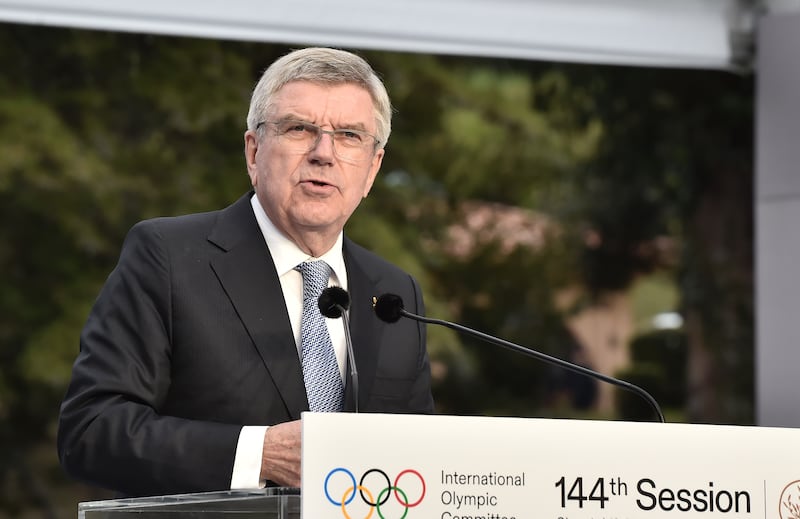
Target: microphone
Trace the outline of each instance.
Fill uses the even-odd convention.
[[[350,299],[348,293],[343,289],[337,286],[332,286],[324,289],[318,299],[318,306],[322,315],[328,318],[339,318],[349,309]]]
[[[358,414],[358,376],[350,333],[349,315],[348,312],[350,301],[348,293],[340,287],[332,286],[324,289],[318,299],[318,306],[322,315],[328,318],[342,318],[344,326],[344,331],[346,348],[354,397],[354,410]]]
[[[373,299],[373,309],[378,318],[388,323],[397,322],[401,317],[405,317],[428,324],[437,324],[480,339],[488,342],[558,366],[617,386],[633,393],[643,398],[652,407],[661,423],[665,423],[665,419],[659,405],[649,393],[640,387],[630,383],[566,361],[466,327],[458,324],[442,320],[425,317],[405,311],[402,298],[398,295],[387,293]]]

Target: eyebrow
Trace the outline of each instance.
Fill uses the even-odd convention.
[[[305,118],[293,113],[289,113],[282,116],[277,117],[273,120],[281,122],[291,120],[310,123],[321,127],[318,123],[310,121]],[[358,130],[369,134],[369,132],[364,123],[360,122],[332,126],[335,129],[345,129]]]

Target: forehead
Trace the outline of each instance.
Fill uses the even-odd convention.
[[[374,126],[375,112],[373,101],[368,91],[364,88],[356,84],[347,83],[331,85],[306,81],[295,81],[286,84],[276,92],[272,100],[272,115],[278,117],[293,115],[304,118],[314,123],[337,121],[358,122]]]

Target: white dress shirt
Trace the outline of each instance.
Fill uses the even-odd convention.
[[[268,247],[278,275],[299,354],[301,350],[301,329],[300,325],[303,303],[302,299],[303,287],[302,274],[294,268],[304,261],[315,260],[324,260],[333,270],[328,286],[340,286],[347,291],[347,276],[342,252],[343,234],[340,233],[333,247],[317,259],[301,251],[295,244],[279,231],[269,219],[255,195],[250,200],[257,221]],[[231,482],[231,489],[250,489],[263,488],[266,482],[260,478],[263,444],[267,426],[244,425],[241,431],[237,445]],[[325,319],[336,355],[340,373],[343,381],[346,367],[346,349],[343,319]]]

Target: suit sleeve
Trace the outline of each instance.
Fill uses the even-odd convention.
[[[168,250],[153,221],[136,225],[126,238],[117,267],[110,275],[93,308],[81,335],[80,352],[73,367],[73,375],[60,411],[58,437],[58,451],[63,467],[71,476],[94,485],[119,491],[127,495],[157,495],[229,488],[240,425],[195,420],[162,414],[161,410],[170,390],[171,370],[171,266]]]

